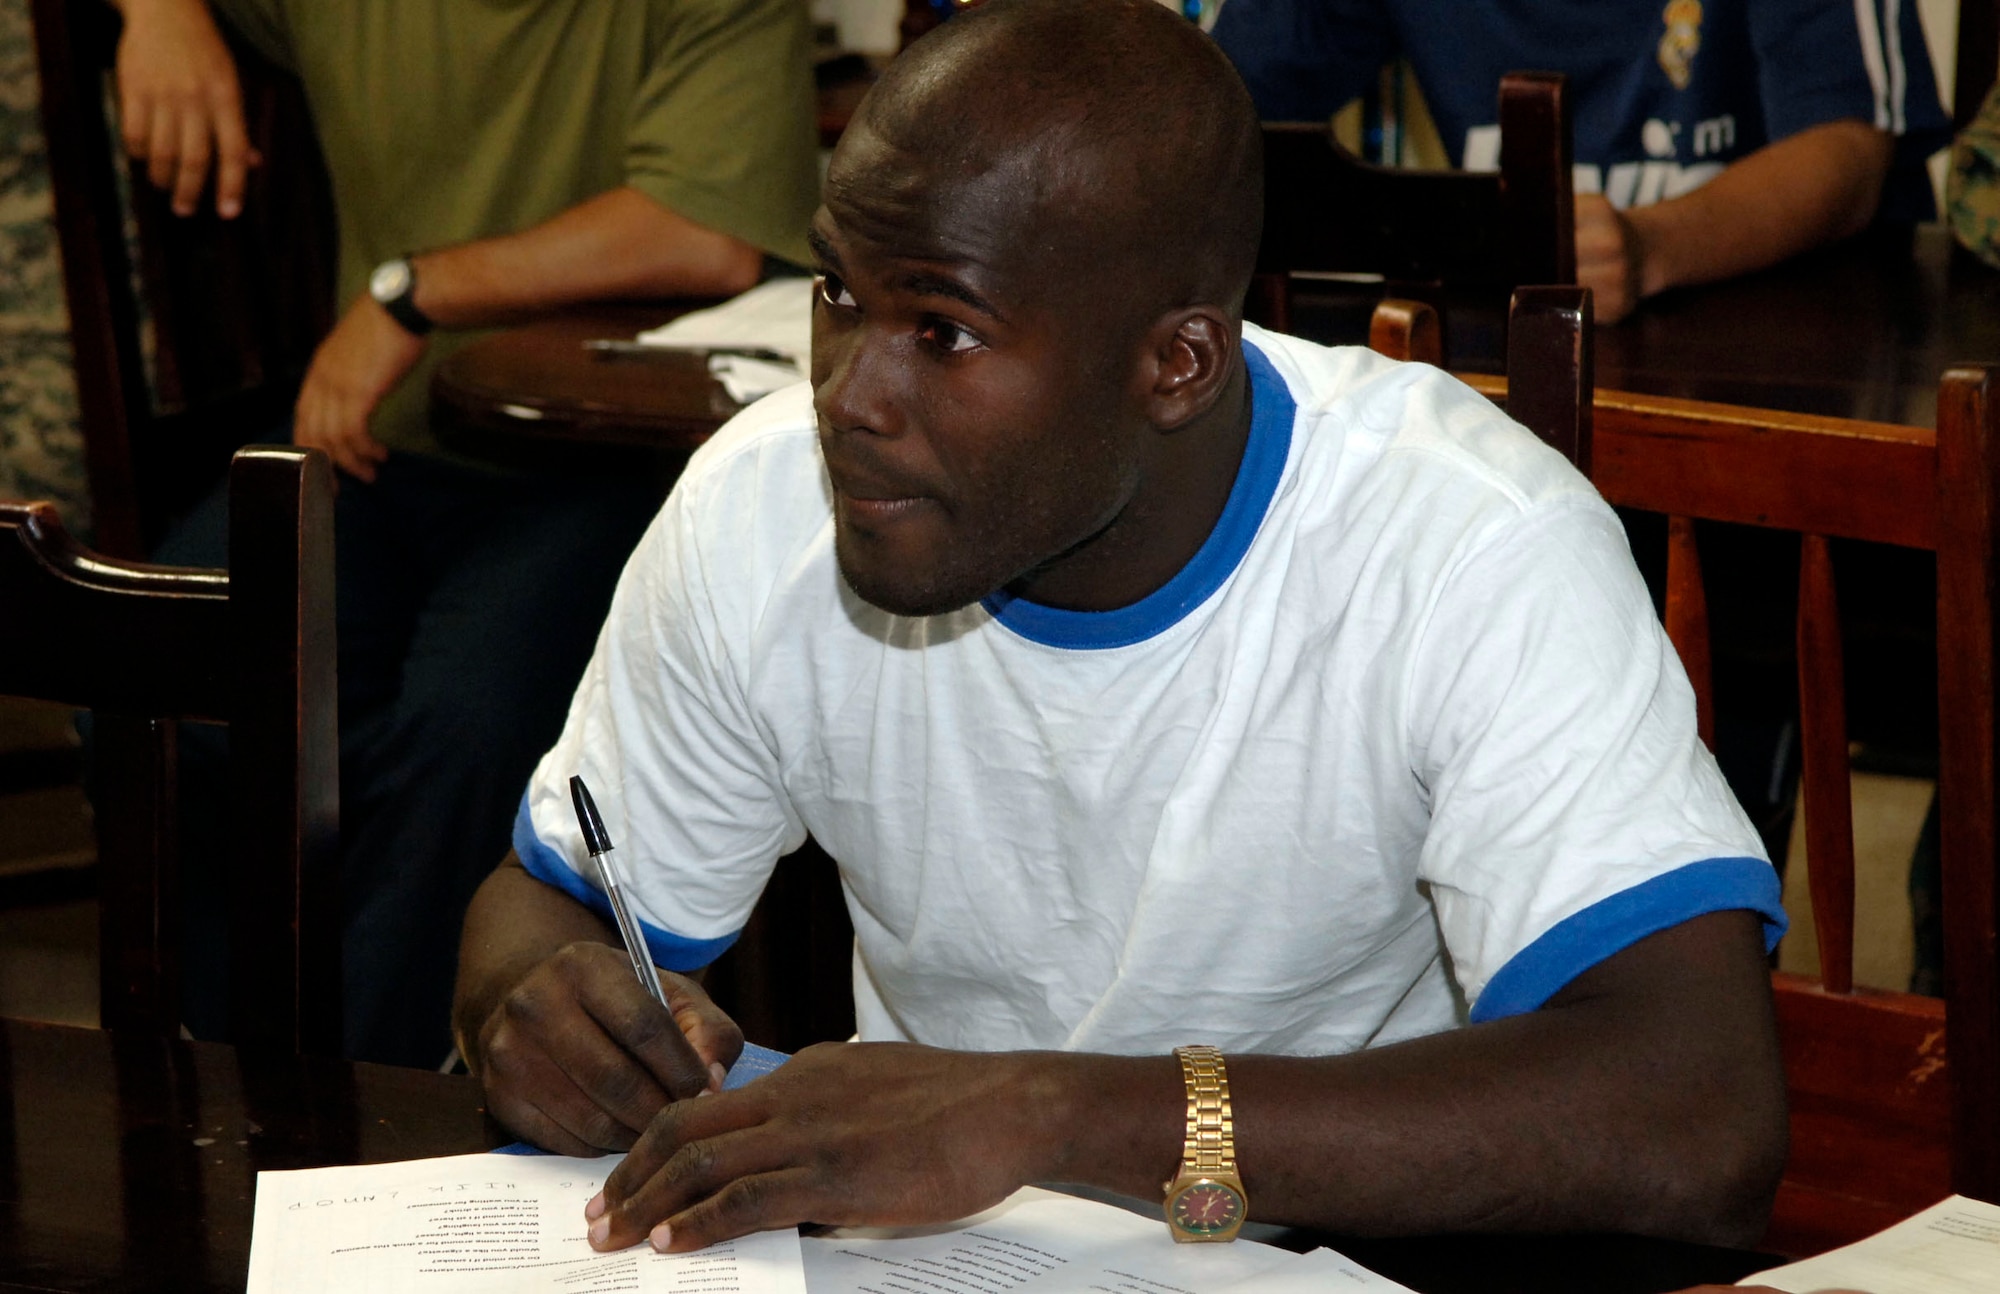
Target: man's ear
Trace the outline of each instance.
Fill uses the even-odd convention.
[[[1160,317],[1147,336],[1144,394],[1149,422],[1164,430],[1174,430],[1205,413],[1221,395],[1239,363],[1240,325],[1226,312],[1215,306],[1198,305],[1178,309]]]

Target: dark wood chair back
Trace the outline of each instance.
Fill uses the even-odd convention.
[[[223,862],[233,906],[230,919],[232,1041],[337,1055],[341,1039],[338,1005],[337,783],[331,467],[319,452],[271,447],[241,450],[230,467],[230,571],[165,568],[109,559],[77,545],[48,504],[0,504],[0,604],[9,610],[0,637],[0,693],[93,709],[102,945],[101,1020],[107,1028],[177,1036],[180,1019],[176,833],[176,724],[190,719],[228,723],[236,854]]]
[[[1773,974],[1791,1106],[1791,1153],[1765,1247],[1788,1253],[1816,1252],[1878,1230],[1953,1191],[2000,1203],[2000,900],[1996,900],[2000,819],[2000,766],[1995,749],[1995,681],[2000,675],[1994,589],[2000,578],[2000,402],[1995,365],[1954,369],[1942,380],[1937,431],[1604,391],[1594,393],[1592,479],[1609,503],[1668,517],[1664,621],[1695,688],[1701,736],[1712,743],[1714,721],[1708,605],[1694,523],[1710,521],[1787,530],[1801,537],[1796,634],[1808,883],[1819,957],[1819,975]],[[1841,625],[1830,543],[1835,539],[1886,544],[1936,553],[1940,840],[1945,986],[1942,1000],[1854,984],[1854,849]],[[1534,375],[1510,365],[1511,380],[1472,379],[1496,399],[1565,373]]]
[[[1500,87],[1501,158],[1498,173],[1408,170],[1367,164],[1339,145],[1327,123],[1265,123],[1265,225],[1248,312],[1253,319],[1283,332],[1292,330],[1291,287],[1298,278],[1381,276],[1391,295],[1429,299],[1434,291],[1463,290],[1503,295],[1521,284],[1565,284],[1575,282],[1571,127],[1564,78],[1554,73],[1508,73]]]
[[[177,218],[140,169],[124,165],[110,79],[121,24],[116,9],[100,0],[32,0],[43,116],[73,349],[96,547],[110,554],[136,558],[219,477],[233,449],[283,424],[312,353],[334,318],[335,231],[331,193],[298,83],[239,42],[234,44],[250,134],[266,163],[251,174],[242,216],[224,222],[213,213],[212,185],[197,216]]]
[[[1592,450],[1593,331],[1591,290],[1570,284],[1522,287],[1511,295],[1507,332],[1507,366],[1515,396],[1508,403],[1509,414],[1563,454],[1586,475],[1591,472]],[[1442,331],[1435,309],[1427,303],[1392,298],[1377,304],[1371,319],[1369,347],[1392,359],[1442,365]]]

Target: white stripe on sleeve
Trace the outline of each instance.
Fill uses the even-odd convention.
[[[1875,98],[1875,112],[1874,125],[1879,129],[1889,130],[1891,121],[1888,105],[1888,88],[1881,41],[1881,33],[1876,18],[1874,0],[1854,0],[1857,29],[1864,64],[1868,73]]]

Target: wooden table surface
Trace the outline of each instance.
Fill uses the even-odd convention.
[[[1911,238],[1873,235],[1739,280],[1666,294],[1621,323],[1596,332],[1598,387],[1925,427],[1934,425],[1937,379],[1955,361],[2000,359],[2000,274],[1955,250],[1942,227],[1923,227]],[[589,309],[504,331],[472,343],[442,365],[432,388],[437,405],[476,434],[687,452],[739,409],[695,355],[604,358],[582,350],[589,337],[628,337],[703,302]],[[1502,371],[1504,308],[1454,305],[1447,314],[1451,365],[1473,373]],[[1354,311],[1300,309],[1302,334],[1353,342],[1365,335],[1366,306]]]
[[[466,1153],[505,1143],[507,1135],[485,1117],[475,1081],[416,1070],[245,1052],[218,1045],[117,1037],[98,1031],[0,1021],[0,1290],[118,1293],[241,1291],[246,1281],[256,1171]],[[1750,1253],[1626,1237],[1534,1238],[1435,1238],[1374,1242],[1292,1233],[1291,1244],[1330,1243],[1423,1293],[1650,1294],[1703,1280],[1732,1281],[1773,1261]]]

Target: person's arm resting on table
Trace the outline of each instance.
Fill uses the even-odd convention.
[[[730,295],[755,285],[762,268],[762,251],[747,242],[692,222],[633,187],[621,187],[587,200],[526,231],[425,252],[410,258],[417,274],[413,305],[440,328],[470,328],[503,323],[581,302],[627,298]],[[424,354],[425,339],[408,331],[368,294],[352,303],[316,352],[298,398],[294,436],[297,443],[326,449],[339,467],[362,480],[371,480],[386,451],[368,432],[368,415]]]
[[[741,1037],[691,980],[667,979],[690,1043],[682,1045],[630,975],[608,926],[511,860],[483,885],[467,920],[457,1021],[468,1059],[486,1083],[494,1112],[515,1131],[555,1150],[633,1149],[609,1181],[594,1244],[622,1248],[667,1223],[675,1250],[805,1221],[858,1224],[944,1221],[983,1209],[1030,1181],[1078,1181],[1152,1199],[1180,1160],[1185,1092],[1175,1057],[957,1053],[905,1044],[828,1044],[806,1049],[779,1071],[741,1090],[668,1103],[707,1084],[706,1064],[732,1060]],[[1576,977],[1540,1010],[1390,1047],[1330,1058],[1228,1057],[1239,1161],[1260,1220],[1366,1233],[1599,1229],[1745,1244],[1759,1235],[1785,1148],[1784,1100],[1757,916],[1732,910],[1704,915],[1636,943]]]
[[[416,270],[415,308],[440,328],[471,328],[503,323],[577,303],[609,299],[733,295],[757,283],[764,254],[749,242],[691,220],[629,185],[588,199],[527,230],[423,252],[411,258]],[[174,211],[191,216],[214,164],[217,212],[226,218],[239,214],[247,168],[260,160],[248,141],[236,68],[204,0],[112,0],[126,17],[118,58],[120,113],[126,149],[147,164],[152,183],[171,190]],[[343,471],[369,481],[388,451],[368,433],[369,415],[421,358],[427,345],[365,293],[352,302],[317,350],[300,391],[294,424],[295,443],[324,449]]]
[[[1712,181],[1680,197],[1620,212],[1599,194],[1577,194],[1575,209],[1578,282],[1594,290],[1596,320],[1608,324],[1624,317],[1645,298],[1674,287],[1707,283],[1747,273],[1860,232],[1873,218],[1894,153],[1895,137],[1858,120],[1841,120],[1814,126],[1764,147],[1724,169]]]

